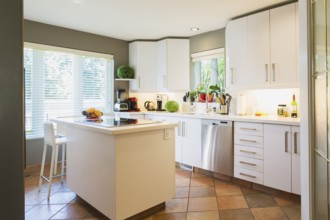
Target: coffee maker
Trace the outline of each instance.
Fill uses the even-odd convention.
[[[138,104],[138,101],[136,97],[130,97],[130,99],[129,97],[127,101],[128,105],[128,108],[130,112],[138,112],[140,111],[140,107],[139,109],[137,102]]]
[[[156,111],[165,111],[165,105],[168,100],[168,96],[166,95],[161,94],[157,94],[156,98],[157,102],[157,106]]]
[[[126,101],[125,100],[125,91],[127,90],[123,89],[117,89],[116,91],[117,101],[114,106],[114,111],[126,111],[130,110],[128,109],[128,105]]]

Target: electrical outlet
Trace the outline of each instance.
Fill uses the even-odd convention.
[[[164,140],[169,140],[170,138],[170,130],[166,129],[164,131]]]

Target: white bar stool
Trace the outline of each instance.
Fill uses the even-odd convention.
[[[55,137],[54,127],[52,123],[48,122],[45,122],[43,126],[44,126],[44,146],[42,160],[42,161],[39,184],[39,192],[42,184],[42,180],[45,179],[48,183],[48,201],[50,197],[50,195],[52,182],[54,177],[58,177],[61,176],[61,180],[63,181],[63,175],[65,175],[64,170],[65,153],[67,140],[66,137]],[[44,176],[44,170],[45,162],[46,158],[47,146],[52,146],[51,163],[49,177]],[[56,174],[55,170],[57,167],[57,158],[58,150],[61,145],[62,147],[62,162],[61,174],[57,175],[53,175]]]

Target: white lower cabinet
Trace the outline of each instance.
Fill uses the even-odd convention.
[[[258,123],[235,122],[234,125],[234,177],[261,184],[263,184],[264,174],[263,146],[263,124]]]
[[[264,127],[264,185],[277,189],[298,194],[300,194],[300,157],[299,134],[299,126],[279,125],[265,124]]]
[[[176,147],[175,154],[176,152],[175,158],[177,162],[196,167],[201,167],[201,160],[202,156],[201,147],[201,119],[186,118],[178,117],[166,116],[162,116],[146,115],[145,118],[151,120],[165,121],[170,122],[174,122],[178,123],[178,127],[175,129],[176,137]]]

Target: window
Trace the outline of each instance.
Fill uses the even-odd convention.
[[[103,111],[109,111],[114,108],[112,107],[113,91],[113,59],[112,55],[94,53],[40,45],[26,43],[24,49],[25,87],[25,126],[27,138],[35,138],[43,136],[43,122],[50,118],[64,116],[68,116],[81,115],[81,110],[91,107],[95,107]]]
[[[192,66],[193,64],[191,79],[191,89],[195,90],[197,86],[201,84],[201,83],[205,85],[205,88],[209,88],[210,85],[217,85],[223,92],[225,88],[225,77],[224,54],[224,48],[219,49],[211,50],[192,54]]]

